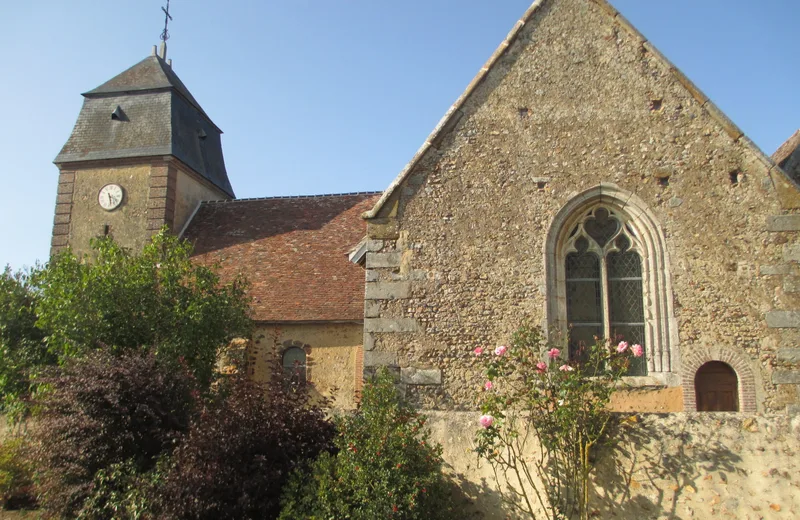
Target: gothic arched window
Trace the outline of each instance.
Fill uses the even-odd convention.
[[[566,306],[567,311],[569,354],[571,359],[581,359],[586,347],[595,343],[595,337],[640,344],[646,348],[643,300],[642,267],[639,244],[635,235],[622,217],[609,208],[599,206],[587,212],[573,228],[566,245],[565,272]],[[647,368],[643,358],[632,358],[633,363],[628,371],[628,375],[646,375]]]
[[[672,368],[679,366],[677,327],[673,309],[669,270],[669,262],[664,234],[655,216],[639,197],[612,184],[602,183],[575,196],[567,202],[555,216],[546,237],[545,247],[548,332],[552,341],[563,341],[573,359],[580,359],[582,346],[594,343],[595,337],[639,343],[645,348],[645,355],[635,360],[628,375],[647,375],[670,387],[679,384],[680,380]]]

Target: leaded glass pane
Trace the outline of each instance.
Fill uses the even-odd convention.
[[[593,344],[595,336],[602,336],[602,304],[600,263],[598,257],[591,253],[571,253],[566,260],[566,275],[567,319],[570,327],[569,340],[570,359],[577,360],[582,359],[582,351],[585,346]]]
[[[567,255],[566,264],[566,279],[600,279],[600,264],[597,256],[590,253],[572,253]]]
[[[567,281],[566,285],[567,293],[567,303],[568,311],[567,316],[569,324],[584,323],[602,323],[602,317],[600,280],[594,281]]]
[[[591,323],[596,324],[602,323],[600,262],[596,255],[589,253],[578,254],[572,253],[567,256],[566,265],[567,318],[569,324]]]
[[[627,375],[632,376],[642,376],[647,375],[647,365],[646,361],[647,355],[647,351],[645,343],[644,325],[616,325],[612,324],[611,335],[614,343],[621,341],[627,341],[630,345],[639,344],[645,348],[645,353],[639,358],[631,356]]]
[[[644,314],[641,263],[639,255],[634,252],[608,254],[607,259],[609,294],[609,308],[611,336],[614,342],[623,340],[632,345],[637,343],[644,346]],[[646,363],[646,355],[639,358],[633,358],[627,375],[643,375],[647,374]]]
[[[609,293],[610,299],[609,303],[610,319],[611,323],[644,323],[644,318],[643,305],[642,284],[641,279],[635,280],[618,280],[609,278]]]
[[[607,256],[608,268],[608,276],[612,279],[619,279],[634,278],[641,279],[642,275],[640,256],[636,253],[631,251],[623,253],[612,253]]]
[[[615,235],[619,228],[619,222],[615,217],[611,216],[607,210],[601,208],[594,211],[594,218],[589,218],[584,224],[584,228],[591,238],[595,240],[601,248]]]
[[[601,325],[573,325],[569,329],[569,359],[575,361],[585,361],[588,355],[588,349],[595,344],[595,338],[603,336]]]
[[[306,378],[306,355],[303,349],[296,347],[291,347],[284,352],[282,360],[283,369],[287,382],[296,384],[305,382]]]

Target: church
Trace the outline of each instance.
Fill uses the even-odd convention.
[[[60,172],[51,251],[68,246],[84,252],[91,237],[109,235],[134,250],[164,225],[194,244],[196,261],[218,264],[224,278],[243,273],[250,281],[257,331],[249,351],[251,377],[266,379],[269,364],[279,356],[287,376],[300,378],[345,409],[356,405],[364,374],[384,365],[396,371],[404,393],[427,413],[452,465],[477,483],[479,471],[461,454],[474,427],[474,409],[482,375],[472,349],[505,343],[525,319],[539,324],[568,357],[593,337],[620,337],[645,346],[642,362],[632,368],[614,405],[620,411],[671,413],[729,411],[770,418],[779,432],[800,409],[800,131],[770,156],[761,151],[714,103],[605,0],[536,0],[385,192],[248,199],[236,199],[225,168],[219,129],[174,72],[165,47],[88,93],[71,136],[55,160]],[[699,418],[708,435],[728,430]],[[756,442],[745,441],[740,462],[747,459]],[[754,496],[742,479],[739,491]],[[797,448],[797,431],[786,435]],[[659,481],[650,491],[669,489]]]

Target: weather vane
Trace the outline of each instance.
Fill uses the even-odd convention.
[[[165,14],[165,26],[163,31],[161,34],[160,39],[165,42],[169,39],[168,24],[172,17],[169,13],[169,0],[167,0],[166,4],[166,8],[162,7],[161,9]]]

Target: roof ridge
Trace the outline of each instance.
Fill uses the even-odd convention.
[[[545,3],[553,0],[534,0],[532,4],[514,26],[469,84],[465,90],[448,110],[410,161],[387,188],[373,208],[363,214],[361,218],[370,219],[375,218],[383,206],[431,148],[437,149],[446,134],[453,129],[464,114],[461,109],[469,98],[487,77],[489,73],[516,40],[523,27],[529,22]],[[770,172],[775,168],[794,183],[790,176],[785,172],[730,120],[718,106],[707,96],[679,69],[673,64],[615,8],[606,0],[586,0],[593,3],[637,39],[645,50],[665,65],[679,83],[684,86],[706,111],[735,142],[739,142],[751,150]]]
[[[178,76],[169,63],[156,54],[151,54],[93,89],[83,93],[83,97],[106,97],[126,93],[131,94],[170,90],[175,91],[202,114],[208,118],[205,112],[186,86]],[[137,67],[144,67],[154,59],[158,69],[163,78],[158,78],[167,84],[155,84],[145,87],[134,82],[142,81],[143,78],[133,76],[129,79],[135,83],[131,85],[109,85],[123,77],[128,78]]]
[[[383,193],[381,191],[362,191],[358,192],[352,192],[308,195],[296,195],[274,196],[248,198],[230,199],[215,200],[201,201],[201,204],[228,204],[240,202],[248,202],[270,200],[299,199],[308,199],[328,197],[336,197],[362,195],[375,195]]]

